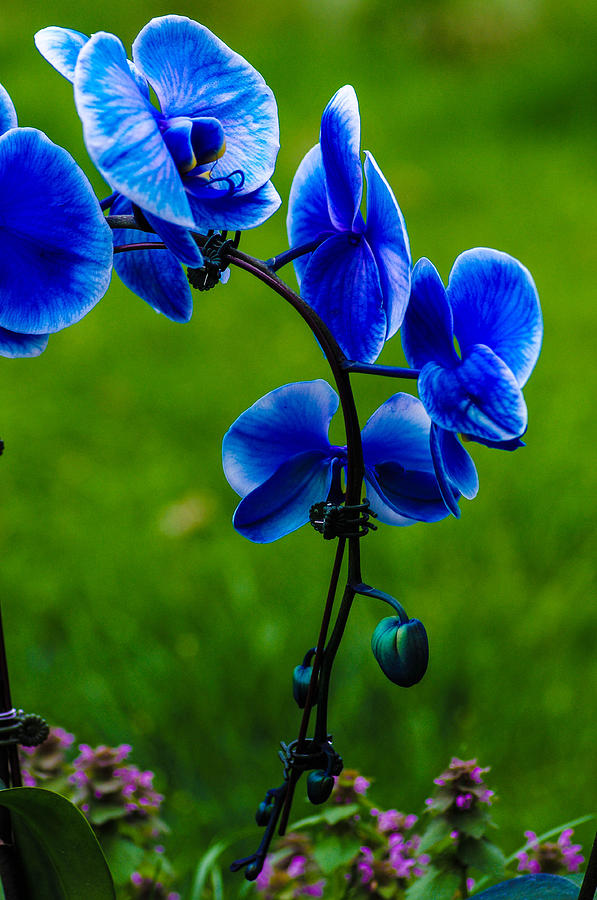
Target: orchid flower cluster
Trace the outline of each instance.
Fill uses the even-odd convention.
[[[394,614],[382,620],[373,633],[372,650],[383,672],[395,683],[408,688],[424,677],[429,651],[425,629],[393,596],[366,583],[361,572],[360,541],[378,522],[402,527],[460,516],[460,497],[472,499],[478,492],[478,474],[464,441],[511,452],[521,446],[528,419],[522,391],[538,359],[543,336],[538,294],[528,269],[507,253],[485,248],[467,249],[456,258],[446,285],[427,257],[413,265],[405,221],[395,195],[371,152],[361,157],[360,114],[354,87],[340,87],[323,111],[318,141],[300,162],[290,190],[287,219],[289,248],[264,262],[238,250],[241,232],[257,227],[276,212],[282,202],[271,181],[280,145],[277,109],[272,91],[258,72],[203,25],[179,15],[152,18],[134,40],[130,59],[119,37],[104,31],[89,36],[63,27],[45,27],[35,37],[36,48],[72,86],[88,154],[111,191],[100,201],[74,159],[37,129],[19,126],[14,106],[4,87],[0,91],[0,180],[4,198],[0,229],[4,250],[0,297],[0,354],[11,357],[39,355],[52,334],[81,320],[106,294],[113,267],[123,282],[157,312],[176,322],[187,322],[192,314],[192,289],[208,290],[228,280],[230,264],[258,278],[297,311],[320,345],[334,377],[335,389],[321,378],[275,387],[234,420],[223,440],[223,469],[228,482],[241,499],[232,518],[236,531],[255,543],[272,543],[308,523],[326,539],[336,541],[336,551],[317,643],[293,673],[293,695],[303,713],[297,740],[282,745],[283,784],[267,791],[255,817],[265,831],[257,852],[233,864],[251,881],[260,876],[276,826],[284,834],[297,781],[306,773],[308,799],[317,805],[328,800],[344,764],[328,733],[327,712],[331,671],[355,596],[389,603]],[[351,384],[352,375],[403,378],[417,383],[418,394],[394,392],[361,427]],[[130,805],[159,804],[143,774],[129,772],[129,781],[117,788]],[[104,764],[93,753],[93,779],[83,749],[76,788],[85,792]],[[341,407],[347,442],[333,445],[329,437],[330,420]],[[278,270],[293,261],[300,295],[279,279]],[[387,342],[389,358],[398,359],[397,334],[408,366],[377,364]],[[398,840],[392,852],[403,861],[404,878],[417,872]],[[346,549],[347,582],[338,609],[334,605]],[[373,858],[363,851],[361,873],[373,868]],[[473,785],[461,805],[480,800]],[[316,721],[310,738],[310,717],[316,708]]]

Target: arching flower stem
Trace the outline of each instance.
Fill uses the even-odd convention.
[[[336,385],[344,418],[347,452],[345,502],[347,506],[360,504],[364,471],[360,424],[350,380],[350,373],[378,374],[394,377],[416,378],[419,373],[415,370],[356,363],[347,359],[331,332],[312,307],[278,277],[275,270],[301,255],[313,251],[324,237],[302,247],[298,247],[263,262],[233,247],[225,248],[222,255],[226,262],[247,272],[260,280],[292,306],[305,322],[317,340],[330,366]],[[296,752],[300,753],[306,741],[310,717],[317,687],[317,713],[314,734],[314,743],[324,745],[328,739],[327,717],[329,685],[333,664],[343,636],[355,595],[366,588],[362,580],[360,560],[360,539],[356,537],[339,537],[313,664],[313,670],[296,745]],[[327,636],[345,550],[348,541],[347,580],[339,610],[328,641]],[[299,776],[291,773],[280,816],[279,833],[284,834],[290,811],[295,786]],[[133,228],[143,231],[151,231],[145,224],[141,224],[132,216],[119,215],[106,217],[112,228]],[[196,244],[202,249],[208,239],[206,235],[193,234]],[[120,249],[135,249],[135,244]]]
[[[157,242],[137,242],[139,243],[124,244],[115,246],[113,251],[115,254],[129,251],[144,250],[161,250],[168,249],[165,243]]]
[[[306,737],[316,689],[319,681],[322,661],[338,583],[346,542],[345,538],[339,537],[327,598],[314,657],[308,691],[297,740],[297,747],[298,753]],[[298,779],[296,775],[292,772],[285,798],[279,826],[279,834],[284,836],[286,829],[291,808],[294,791]]]
[[[292,248],[268,259],[265,264],[273,271],[277,271],[284,266],[298,258],[314,251],[330,235],[325,233],[320,235],[314,240],[300,246]]]
[[[420,370],[406,367],[398,367],[374,364],[375,363],[363,363],[347,360],[344,366],[345,370],[350,373],[370,374],[396,378],[417,379],[420,374]]]

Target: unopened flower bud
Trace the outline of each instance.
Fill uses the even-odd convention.
[[[309,773],[307,780],[307,794],[311,803],[316,804],[323,804],[330,796],[334,786],[334,778],[323,770],[319,769]]]
[[[295,667],[293,673],[293,696],[299,708],[303,709],[306,703],[313,670],[312,666],[310,662],[315,653],[314,648],[306,654],[302,664]],[[313,705],[317,704],[317,691],[315,688],[313,699]]]
[[[380,621],[372,635],[372,649],[375,657],[385,675],[394,683],[404,687],[412,686],[421,680],[427,669],[429,654],[427,634],[422,623],[415,618],[403,623],[398,617],[387,617]]]

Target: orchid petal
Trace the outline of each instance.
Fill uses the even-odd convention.
[[[17,114],[13,102],[5,88],[0,83],[0,136],[9,130],[18,126]]]
[[[374,362],[383,348],[387,329],[385,313],[382,304],[382,293],[377,265],[372,251],[364,238],[356,238],[347,232],[329,237],[314,251],[305,270],[301,285],[302,296],[325,322],[343,351],[350,359],[362,362]]]
[[[66,79],[72,83],[74,79],[75,68],[79,52],[90,38],[86,35],[74,30],[57,26],[49,26],[37,32],[34,37],[35,45],[42,56]]]
[[[313,451],[326,455],[330,453],[328,434],[329,424],[338,407],[338,397],[328,383],[322,380],[289,384],[278,388],[261,398],[237,418],[224,437],[222,450],[224,472],[229,483],[238,494],[245,496],[271,477],[280,467],[297,454]]]
[[[491,348],[506,364],[514,375],[519,386],[524,386],[532,371],[540,353],[543,329],[539,299],[532,277],[527,269],[517,260],[505,253],[485,248],[477,248],[463,253],[457,258],[451,271],[447,293],[454,317],[454,329],[463,357],[473,345],[484,344]]]
[[[185,177],[183,181],[188,191],[187,195],[194,221],[194,230],[205,231],[209,229],[236,231],[248,230],[261,224],[274,214],[281,204],[281,198],[270,180],[250,194],[235,193],[216,189],[198,178]]]
[[[393,193],[372,155],[366,150],[364,165],[367,182],[367,219],[365,235],[377,261],[387,320],[386,340],[393,336],[401,326],[409,299],[410,292],[411,260],[409,241],[404,218]]]
[[[193,305],[190,286],[182,268],[175,256],[168,250],[138,250],[116,253],[114,257],[114,268],[121,279],[128,288],[147,302],[155,311],[163,314],[175,322],[188,322],[191,317]],[[156,235],[133,229],[113,229],[114,246],[141,242],[160,243],[160,238]],[[114,214],[131,214],[132,206],[126,198],[119,197],[110,210]]]
[[[87,178],[66,151],[52,143],[43,133],[31,128],[12,129],[0,138],[0,194],[2,198],[2,211],[0,220],[2,267],[0,326],[11,331],[29,335],[55,332],[81,319],[99,300],[107,290],[111,276],[112,244],[111,233]]]
[[[26,334],[16,333],[0,327],[0,356],[11,358],[34,357],[39,356],[45,349],[48,343],[48,334]]]
[[[286,461],[269,479],[246,496],[237,507],[233,519],[234,528],[245,537],[254,542],[267,543],[274,541],[290,533],[308,522],[310,506],[327,498],[331,485],[333,461],[321,451],[309,451],[294,456]]]
[[[460,361],[454,347],[452,313],[446,297],[446,291],[439,275],[432,263],[427,258],[421,258],[415,266],[412,274],[411,293],[401,333],[402,342],[405,355],[410,366],[421,369],[427,362],[434,361],[448,368],[458,365]]]
[[[400,463],[405,469],[434,472],[429,450],[430,419],[421,401],[409,394],[400,392],[395,394],[382,404],[369,419],[362,430],[363,455],[367,466],[375,466],[380,463],[391,462]]]
[[[478,474],[471,456],[463,446],[455,433],[441,428],[437,428],[437,434],[438,448],[441,453],[443,464],[451,485],[459,492],[469,500],[477,496],[479,485]]]
[[[432,422],[430,434],[430,449],[436,476],[441,495],[448,509],[455,518],[460,518],[461,512],[457,502],[458,500],[458,493],[451,483],[449,475],[444,462],[441,447],[441,436],[444,430]]]
[[[509,440],[523,433],[527,424],[527,412],[522,393],[513,374],[502,360],[489,348],[483,345],[475,345],[460,365],[452,369],[446,369],[434,363],[427,363],[423,368],[418,380],[419,395],[432,420],[442,428],[493,441]]]
[[[84,136],[88,151],[98,169],[112,187],[146,210],[163,219],[186,228],[193,228],[193,222],[185,192],[173,159],[167,149],[156,120],[157,112],[140,90],[130,71],[122,43],[113,35],[101,32],[92,37],[80,51],[75,72],[75,102],[83,124]]]
[[[188,229],[169,223],[147,211],[143,211],[148,223],[179,261],[187,266],[196,267],[203,265],[203,255]]]
[[[381,522],[394,526],[403,527],[415,524],[415,519],[402,514],[391,504],[378,483],[373,470],[366,466],[364,479],[366,495],[371,510]]]
[[[429,522],[439,521],[448,515],[448,511],[442,498],[434,472],[429,472],[405,470],[398,462],[389,462],[376,465],[374,472],[367,468],[365,476],[367,495],[372,509],[380,520],[390,525],[405,525],[412,524],[416,521]]]
[[[165,116],[215,117],[223,128],[227,151],[214,167],[213,174],[224,176],[241,169],[245,178],[241,193],[250,193],[268,181],[273,172],[279,147],[279,135],[277,109],[273,93],[259,73],[242,57],[229,48],[205,27],[183,16],[169,15],[152,19],[142,30],[133,44],[133,60],[154,88]]]
[[[318,143],[305,156],[299,165],[291,186],[288,208],[287,228],[290,247],[294,248],[310,243],[322,234],[333,233],[334,227],[329,215],[324,168],[321,156],[321,148]],[[297,278],[300,283],[310,257],[309,253],[293,261]]]
[[[352,231],[361,204],[363,184],[360,156],[360,118],[357,98],[353,86],[347,85],[338,90],[327,105],[322,116],[320,140],[323,164],[325,171],[330,217],[336,229],[343,231]]]

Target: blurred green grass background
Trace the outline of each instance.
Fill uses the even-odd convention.
[[[49,24],[118,33],[127,46],[150,16],[176,12],[198,19],[257,66],[273,89],[279,104],[282,148],[274,181],[285,201],[296,165],[317,139],[321,111],[338,86],[353,83],[361,104],[363,147],[374,152],[406,215],[414,258],[430,256],[446,279],[456,254],[471,246],[493,246],[521,258],[535,276],[545,315],[543,355],[525,392],[531,418],[526,449],[511,455],[474,447],[482,487],[475,503],[463,502],[462,520],[398,530],[383,527],[363,543],[364,575],[369,582],[396,595],[428,628],[433,659],[423,684],[404,692],[385,681],[369,650],[370,632],[385,610],[364,602],[354,610],[332,684],[331,727],[346,764],[376,778],[375,800],[410,812],[421,808],[432,779],[455,753],[492,766],[490,782],[502,799],[495,812],[507,849],[518,846],[527,827],[539,831],[595,809],[595,691],[597,684],[595,589],[595,396],[597,141],[597,7],[578,0],[417,0],[329,0],[179,3],[57,0],[10,5],[4,0],[0,36],[0,79],[14,98],[21,125],[35,125],[75,154],[101,196],[108,192],[87,158],[69,86],[36,54],[32,33]],[[263,792],[280,781],[276,742],[295,737],[299,715],[289,696],[291,669],[314,642],[333,551],[306,528],[273,546],[250,546],[229,524],[236,501],[221,472],[219,443],[230,422],[259,396],[285,382],[328,376],[322,356],[300,320],[262,286],[235,269],[228,286],[196,297],[194,317],[186,327],[166,321],[114,280],[108,295],[80,324],[54,337],[38,360],[1,360],[1,432],[7,446],[0,473],[0,585],[15,703],[75,732],[82,742],[133,743],[135,762],[156,771],[173,831],[168,851],[181,871],[188,870],[214,836],[250,821]],[[266,226],[243,237],[242,248],[263,258],[285,249],[284,207]],[[363,421],[398,386],[362,376],[356,386]],[[400,363],[399,340],[393,340],[379,361]]]

